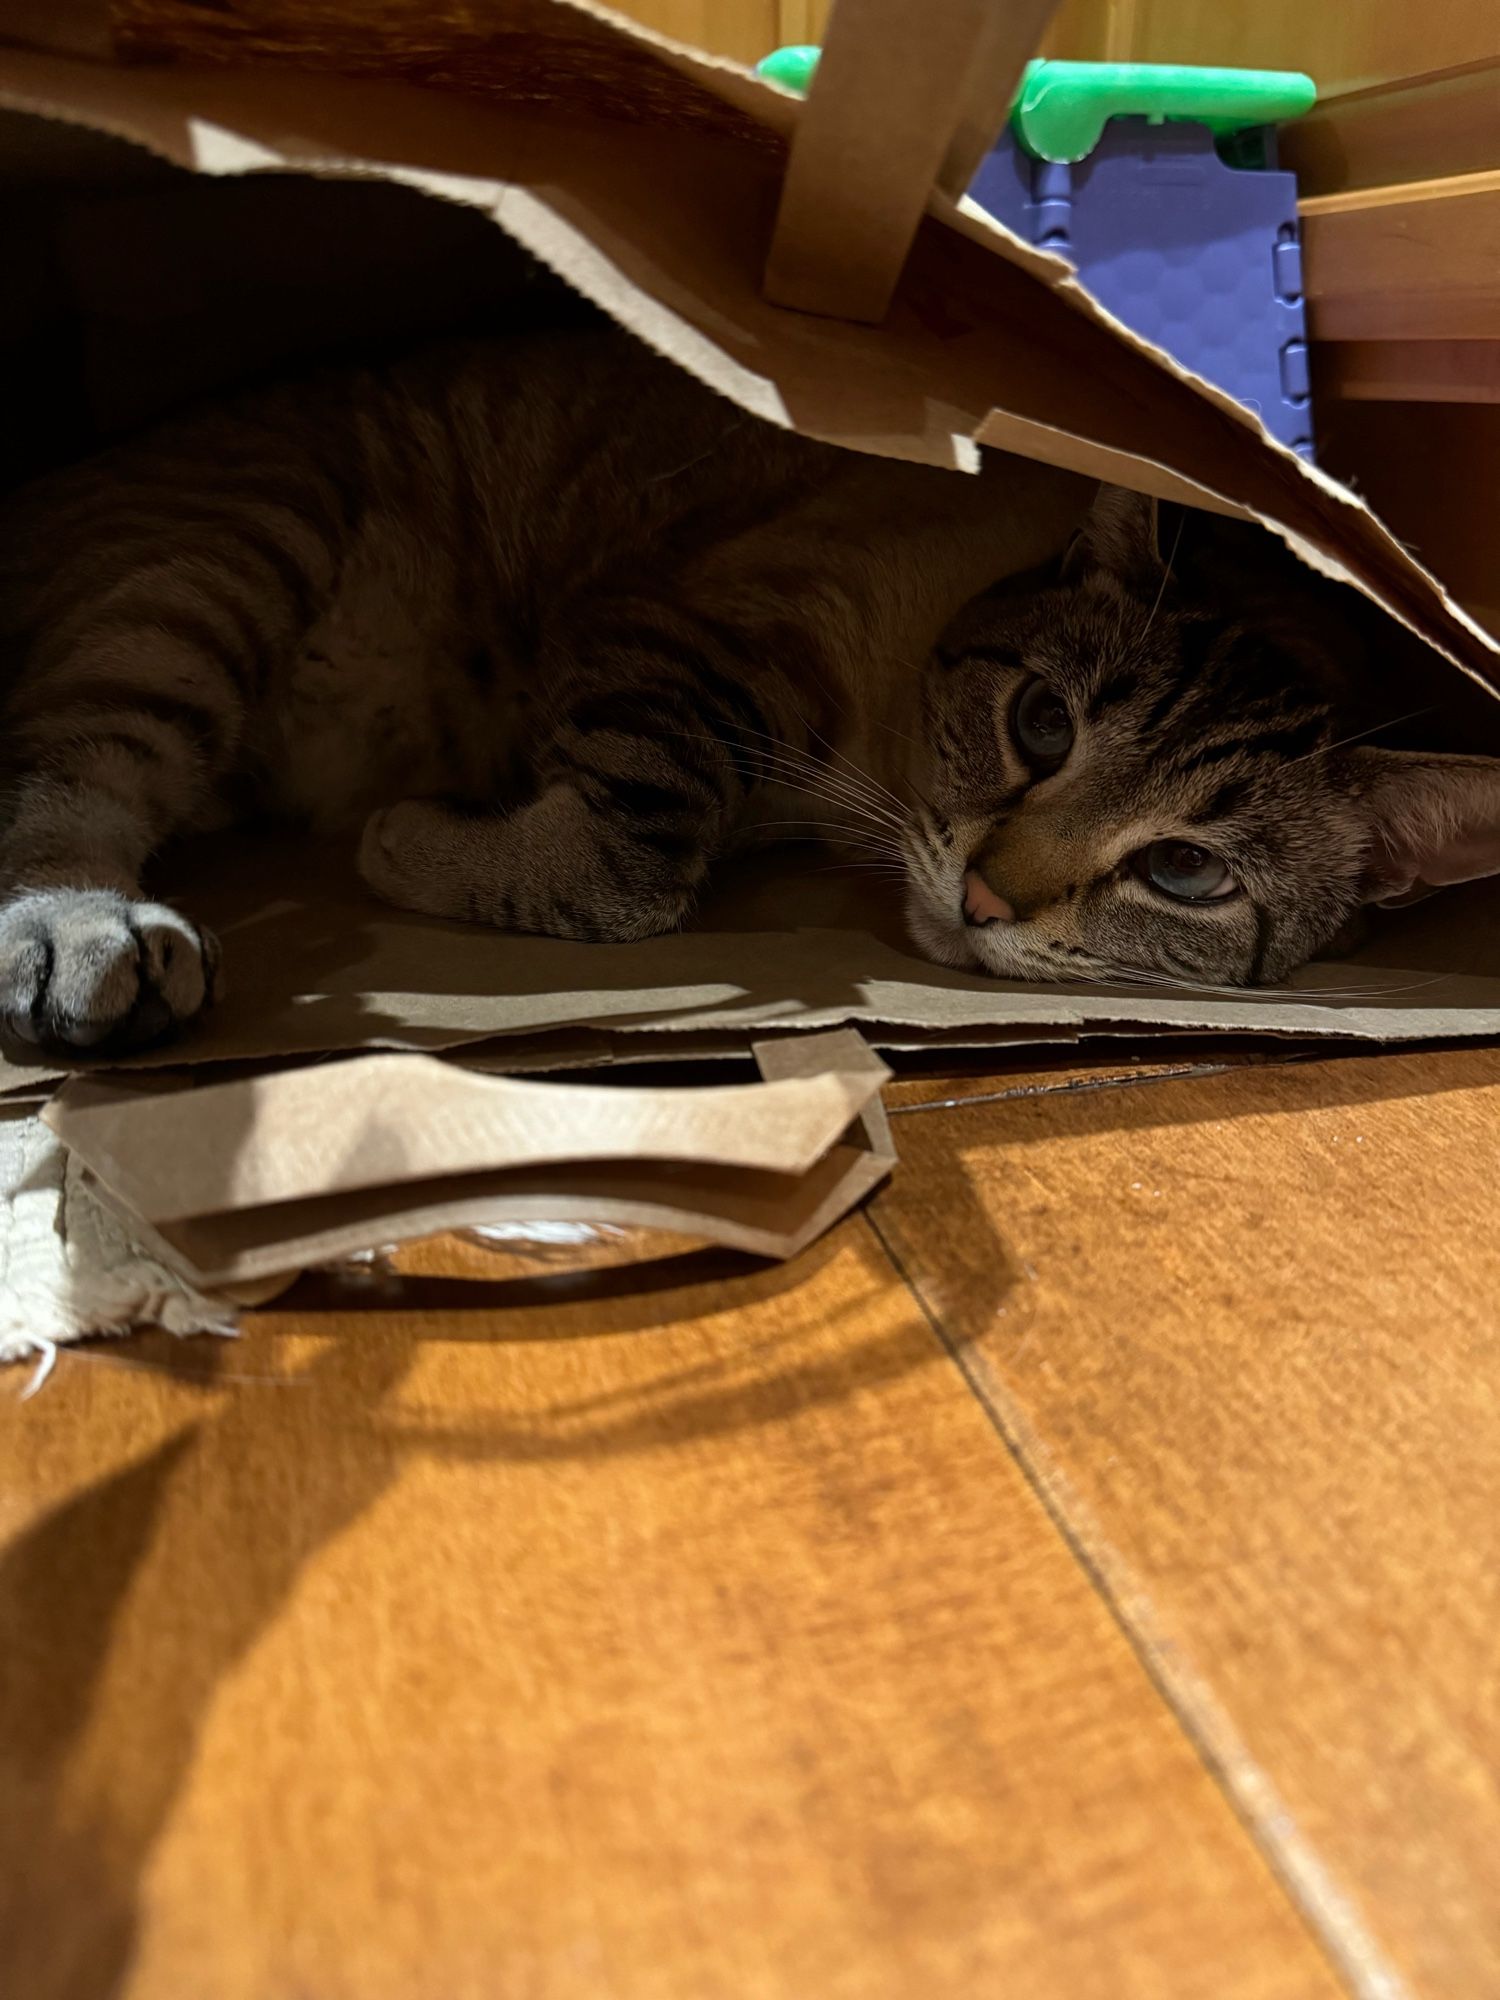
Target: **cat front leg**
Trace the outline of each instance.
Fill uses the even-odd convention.
[[[609,598],[583,611],[538,670],[550,714],[535,761],[537,796],[512,812],[478,815],[417,799],[375,814],[364,830],[359,863],[366,880],[384,899],[424,913],[522,931],[593,941],[631,941],[673,930],[687,918],[773,740],[769,682],[728,629],[644,600]]]
[[[489,924],[500,929],[598,942],[632,941],[674,930],[688,916],[716,851],[712,814],[656,799],[651,814],[610,803],[601,810],[577,784],[559,778],[532,802],[506,815],[471,814],[425,800],[405,801],[373,815],[364,828],[358,865],[366,881],[385,901],[432,916]]]
[[[212,421],[69,475],[21,500],[4,521],[4,613],[9,626],[36,635],[4,686],[0,739],[7,779],[0,786],[0,1025],[13,1039],[62,1049],[134,1047],[164,1038],[192,1020],[214,995],[218,957],[213,941],[188,919],[142,892],[141,875],[152,855],[173,839],[223,817],[226,784],[239,765],[248,720],[267,703],[273,670],[329,594],[343,528],[331,480],[286,427],[256,419]]]
[[[187,917],[143,893],[138,876],[153,848],[192,818],[207,777],[205,745],[183,720],[196,714],[189,702],[154,704],[126,683],[86,697],[70,712],[65,681],[44,721],[29,724],[33,768],[0,795],[0,1025],[14,1041],[57,1049],[132,1048],[159,1041],[192,1020],[214,997],[219,959],[216,943]]]

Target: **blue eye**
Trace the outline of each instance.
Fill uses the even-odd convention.
[[[1132,866],[1139,877],[1161,892],[1179,901],[1196,902],[1220,899],[1233,893],[1237,885],[1227,865],[1220,857],[1192,842],[1179,840],[1162,840],[1153,843],[1132,858]]]
[[[1017,749],[1033,770],[1052,771],[1064,762],[1074,744],[1074,726],[1066,703],[1045,681],[1034,677],[1022,690],[1012,713],[1011,730]]]

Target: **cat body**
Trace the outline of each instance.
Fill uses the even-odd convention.
[[[977,477],[841,451],[747,416],[618,332],[592,329],[541,339],[451,343],[372,369],[328,372],[209,408],[21,490],[0,514],[0,1018],[21,1038],[72,1047],[150,1041],[192,1017],[212,994],[213,942],[141,887],[152,854],[197,831],[267,815],[349,833],[376,893],[431,915],[604,942],[650,936],[684,921],[717,859],[744,842],[816,832],[904,865],[909,927],[932,957],[1012,977],[1119,976],[1135,971],[1238,983],[1281,975],[1395,873],[1370,808],[1372,765],[1333,763],[1347,706],[1320,668],[1238,628],[1224,607],[1183,607],[1155,553],[1146,503],[1092,486],[1054,469],[989,454]],[[1212,896],[1180,895],[1140,858],[1166,841],[1189,849],[1221,820],[1237,858]],[[1423,823],[1446,838],[1491,805],[1486,760],[1453,760],[1469,793]],[[1234,736],[1236,701],[1256,719]]]
[[[620,334],[590,330],[545,339],[446,344],[377,370],[321,375],[194,415],[14,495],[0,521],[0,647],[4,648],[0,911],[0,1007],[17,1033],[73,1043],[152,1035],[201,1006],[210,982],[192,926],[142,899],[141,870],[165,841],[257,814],[364,832],[361,867],[380,894],[433,914],[592,940],[642,937],[682,921],[716,856],[756,828],[848,822],[841,785],[792,789],[777,782],[836,754],[870,769],[917,724],[921,662],[947,616],[977,589],[1064,541],[1089,497],[1083,482],[1018,461],[993,461],[980,479],[844,452],[751,419]]]
[[[709,644],[699,618],[733,630],[759,658],[735,664],[747,684],[759,670],[778,735],[796,706],[865,738],[872,704],[917,715],[917,672],[891,672],[897,654],[918,662],[951,610],[996,576],[1055,545],[1082,512],[1084,485],[1014,460],[981,482],[836,450],[753,420],[618,335],[587,333],[531,342],[458,344],[424,352],[382,372],[330,375],[186,420],[23,492],[0,520],[0,644],[7,645],[6,714],[15,758],[32,759],[64,735],[172,688],[214,713],[203,728],[233,737],[221,760],[267,809],[339,827],[396,798],[450,793],[483,804],[512,782],[530,741],[562,720],[569,676],[629,625],[681,614],[685,644]],[[160,665],[143,669],[145,634]]]

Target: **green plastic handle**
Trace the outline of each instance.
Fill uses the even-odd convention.
[[[756,64],[756,73],[804,96],[809,89],[818,63],[820,51],[816,45],[788,45],[778,49]]]
[[[1138,64],[1097,64],[1042,60],[1028,65],[1012,110],[1012,124],[1021,143],[1030,153],[1051,162],[1077,162],[1093,152],[1111,116],[1144,115],[1151,123],[1185,120],[1207,124],[1217,137],[1252,127],[1275,125],[1306,113],[1317,100],[1314,81],[1302,73]]]
[[[1302,73],[1162,65],[1037,60],[1028,64],[1010,114],[1019,142],[1035,156],[1054,162],[1075,162],[1086,157],[1098,143],[1109,117],[1141,114],[1154,124],[1173,119],[1205,123],[1219,137],[1249,128],[1274,125],[1304,114],[1316,101],[1316,85]],[[780,48],[757,65],[757,73],[802,95],[810,88],[820,53],[815,46],[795,45]]]

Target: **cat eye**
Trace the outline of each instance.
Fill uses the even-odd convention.
[[[1237,885],[1226,863],[1214,853],[1187,840],[1160,840],[1140,851],[1132,860],[1132,866],[1139,877],[1161,892],[1179,901],[1196,902],[1220,899],[1234,892]]]
[[[1061,765],[1068,755],[1074,742],[1074,727],[1066,702],[1043,680],[1033,677],[1022,690],[1012,712],[1011,729],[1017,749],[1034,770],[1050,771]]]

